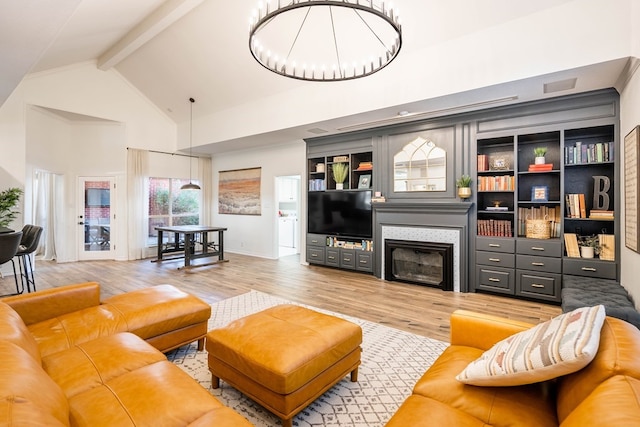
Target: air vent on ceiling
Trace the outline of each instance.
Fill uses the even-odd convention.
[[[577,80],[577,77],[548,83],[544,83],[544,93],[551,93],[561,91],[570,90],[575,88]]]
[[[326,133],[329,131],[321,128],[311,128],[313,129],[308,129],[308,132],[315,134],[321,134]]]

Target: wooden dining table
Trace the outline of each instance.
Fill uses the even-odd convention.
[[[229,261],[224,259],[224,232],[227,228],[211,226],[193,225],[185,225],[181,226],[159,226],[154,228],[158,231],[157,258],[152,262],[159,262],[184,258],[184,265],[178,269],[184,268],[199,267]],[[203,258],[214,258],[218,259],[205,263],[192,263],[193,260]],[[172,241],[164,242],[164,232],[169,233],[173,233],[174,237]],[[209,239],[209,233],[217,233],[217,242]],[[182,255],[166,257],[164,256],[168,254],[181,254]]]

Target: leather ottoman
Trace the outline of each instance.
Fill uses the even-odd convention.
[[[232,322],[224,327],[208,331],[206,338],[206,348],[208,352],[208,365],[212,375],[212,388],[218,388],[220,379],[225,381],[279,417],[285,427],[291,426],[293,417],[349,373],[352,381],[356,381],[361,352],[362,332],[360,326],[345,320],[294,305],[279,305]]]

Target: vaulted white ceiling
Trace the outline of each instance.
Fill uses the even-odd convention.
[[[196,98],[195,116],[211,124],[195,142],[200,152],[211,153],[309,137],[321,131],[332,133],[416,118],[416,115],[397,119],[397,112],[404,110],[425,117],[615,86],[628,64],[625,56],[612,51],[611,57],[594,56],[592,62],[564,60],[562,55],[571,56],[569,51],[554,52],[554,46],[548,46],[550,66],[539,60],[534,66],[516,58],[510,63],[508,56],[491,71],[472,56],[495,55],[494,49],[507,42],[503,30],[531,22],[527,17],[540,15],[553,22],[556,9],[562,20],[567,8],[580,3],[574,0],[540,0],[527,2],[508,0],[396,0],[402,17],[404,45],[398,59],[366,82],[312,83],[289,79],[270,73],[254,61],[248,49],[248,17],[257,2],[253,0],[55,0],[0,0],[0,106],[26,74],[93,60],[101,70],[114,68],[159,108],[183,128],[189,117],[189,97]],[[432,78],[439,75],[429,70],[448,70],[450,59],[435,54],[464,45],[460,55],[470,58],[463,71],[464,58],[458,58],[459,82],[448,86]],[[473,35],[482,33],[485,41],[494,28],[503,31],[494,45],[468,46]],[[543,91],[543,84],[577,78],[576,87],[549,94]],[[224,130],[225,116],[245,114],[246,129]],[[361,104],[335,94],[345,94],[363,99]],[[298,114],[303,105],[309,105],[308,119]],[[540,34],[554,29],[541,23]],[[524,34],[536,34],[535,29],[521,28]],[[326,111],[311,113],[316,104]],[[261,125],[261,119],[274,125]]]

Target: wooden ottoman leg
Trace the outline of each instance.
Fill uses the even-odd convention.
[[[288,418],[290,419],[282,419],[281,421],[282,427],[292,427],[292,418]]]
[[[205,338],[203,337],[199,339],[198,338],[197,345],[197,351],[203,351],[205,342]]]
[[[220,378],[212,374],[212,388],[214,389],[218,389],[220,386]]]
[[[351,373],[350,378],[351,382],[357,382],[358,380],[358,367],[356,367]]]

